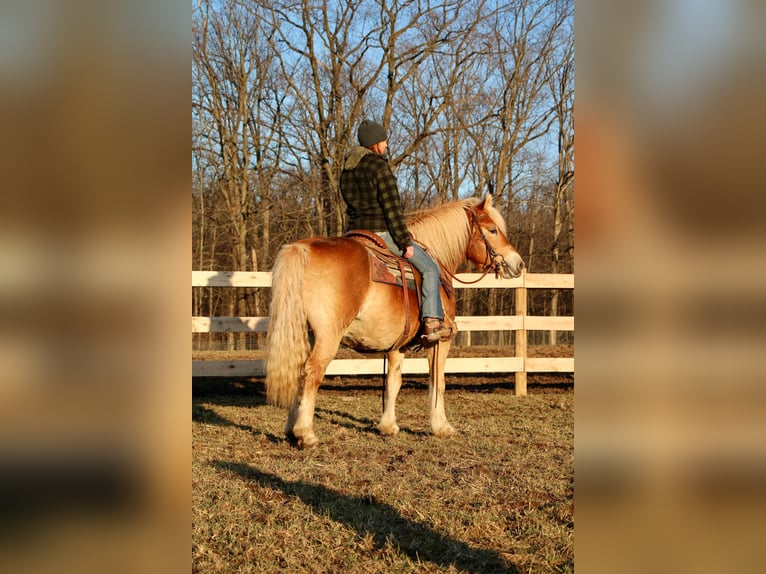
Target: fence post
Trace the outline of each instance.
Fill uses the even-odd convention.
[[[526,272],[522,274],[522,286],[515,289],[515,314],[521,316],[521,329],[515,331],[515,356],[521,358],[522,362],[522,369],[515,373],[515,385],[514,394],[518,396],[527,396],[527,375],[526,368],[527,346],[527,333],[525,321],[528,310],[527,303]]]

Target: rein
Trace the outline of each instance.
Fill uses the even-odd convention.
[[[450,274],[452,279],[464,285],[469,285],[477,283],[486,277],[491,269],[491,267],[487,267],[480,276],[479,278],[473,281],[465,281],[459,278],[455,275]],[[497,275],[497,270],[496,273]]]

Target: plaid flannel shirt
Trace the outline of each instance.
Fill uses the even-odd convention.
[[[340,191],[347,205],[347,229],[365,229],[376,232],[388,231],[397,245],[403,251],[413,242],[410,233],[406,226],[396,182],[386,158],[363,147],[355,148],[346,161],[340,179]]]

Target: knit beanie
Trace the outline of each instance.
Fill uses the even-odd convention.
[[[360,144],[365,147],[369,147],[388,138],[385,128],[381,125],[373,121],[365,119],[361,123],[358,129],[358,140]]]

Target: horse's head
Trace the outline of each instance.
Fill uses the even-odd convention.
[[[471,237],[466,253],[468,259],[484,271],[494,271],[496,275],[507,279],[516,277],[520,275],[525,265],[518,251],[512,246],[508,240],[504,221],[501,215],[492,205],[492,195],[487,195],[472,208],[466,209],[471,231]]]

